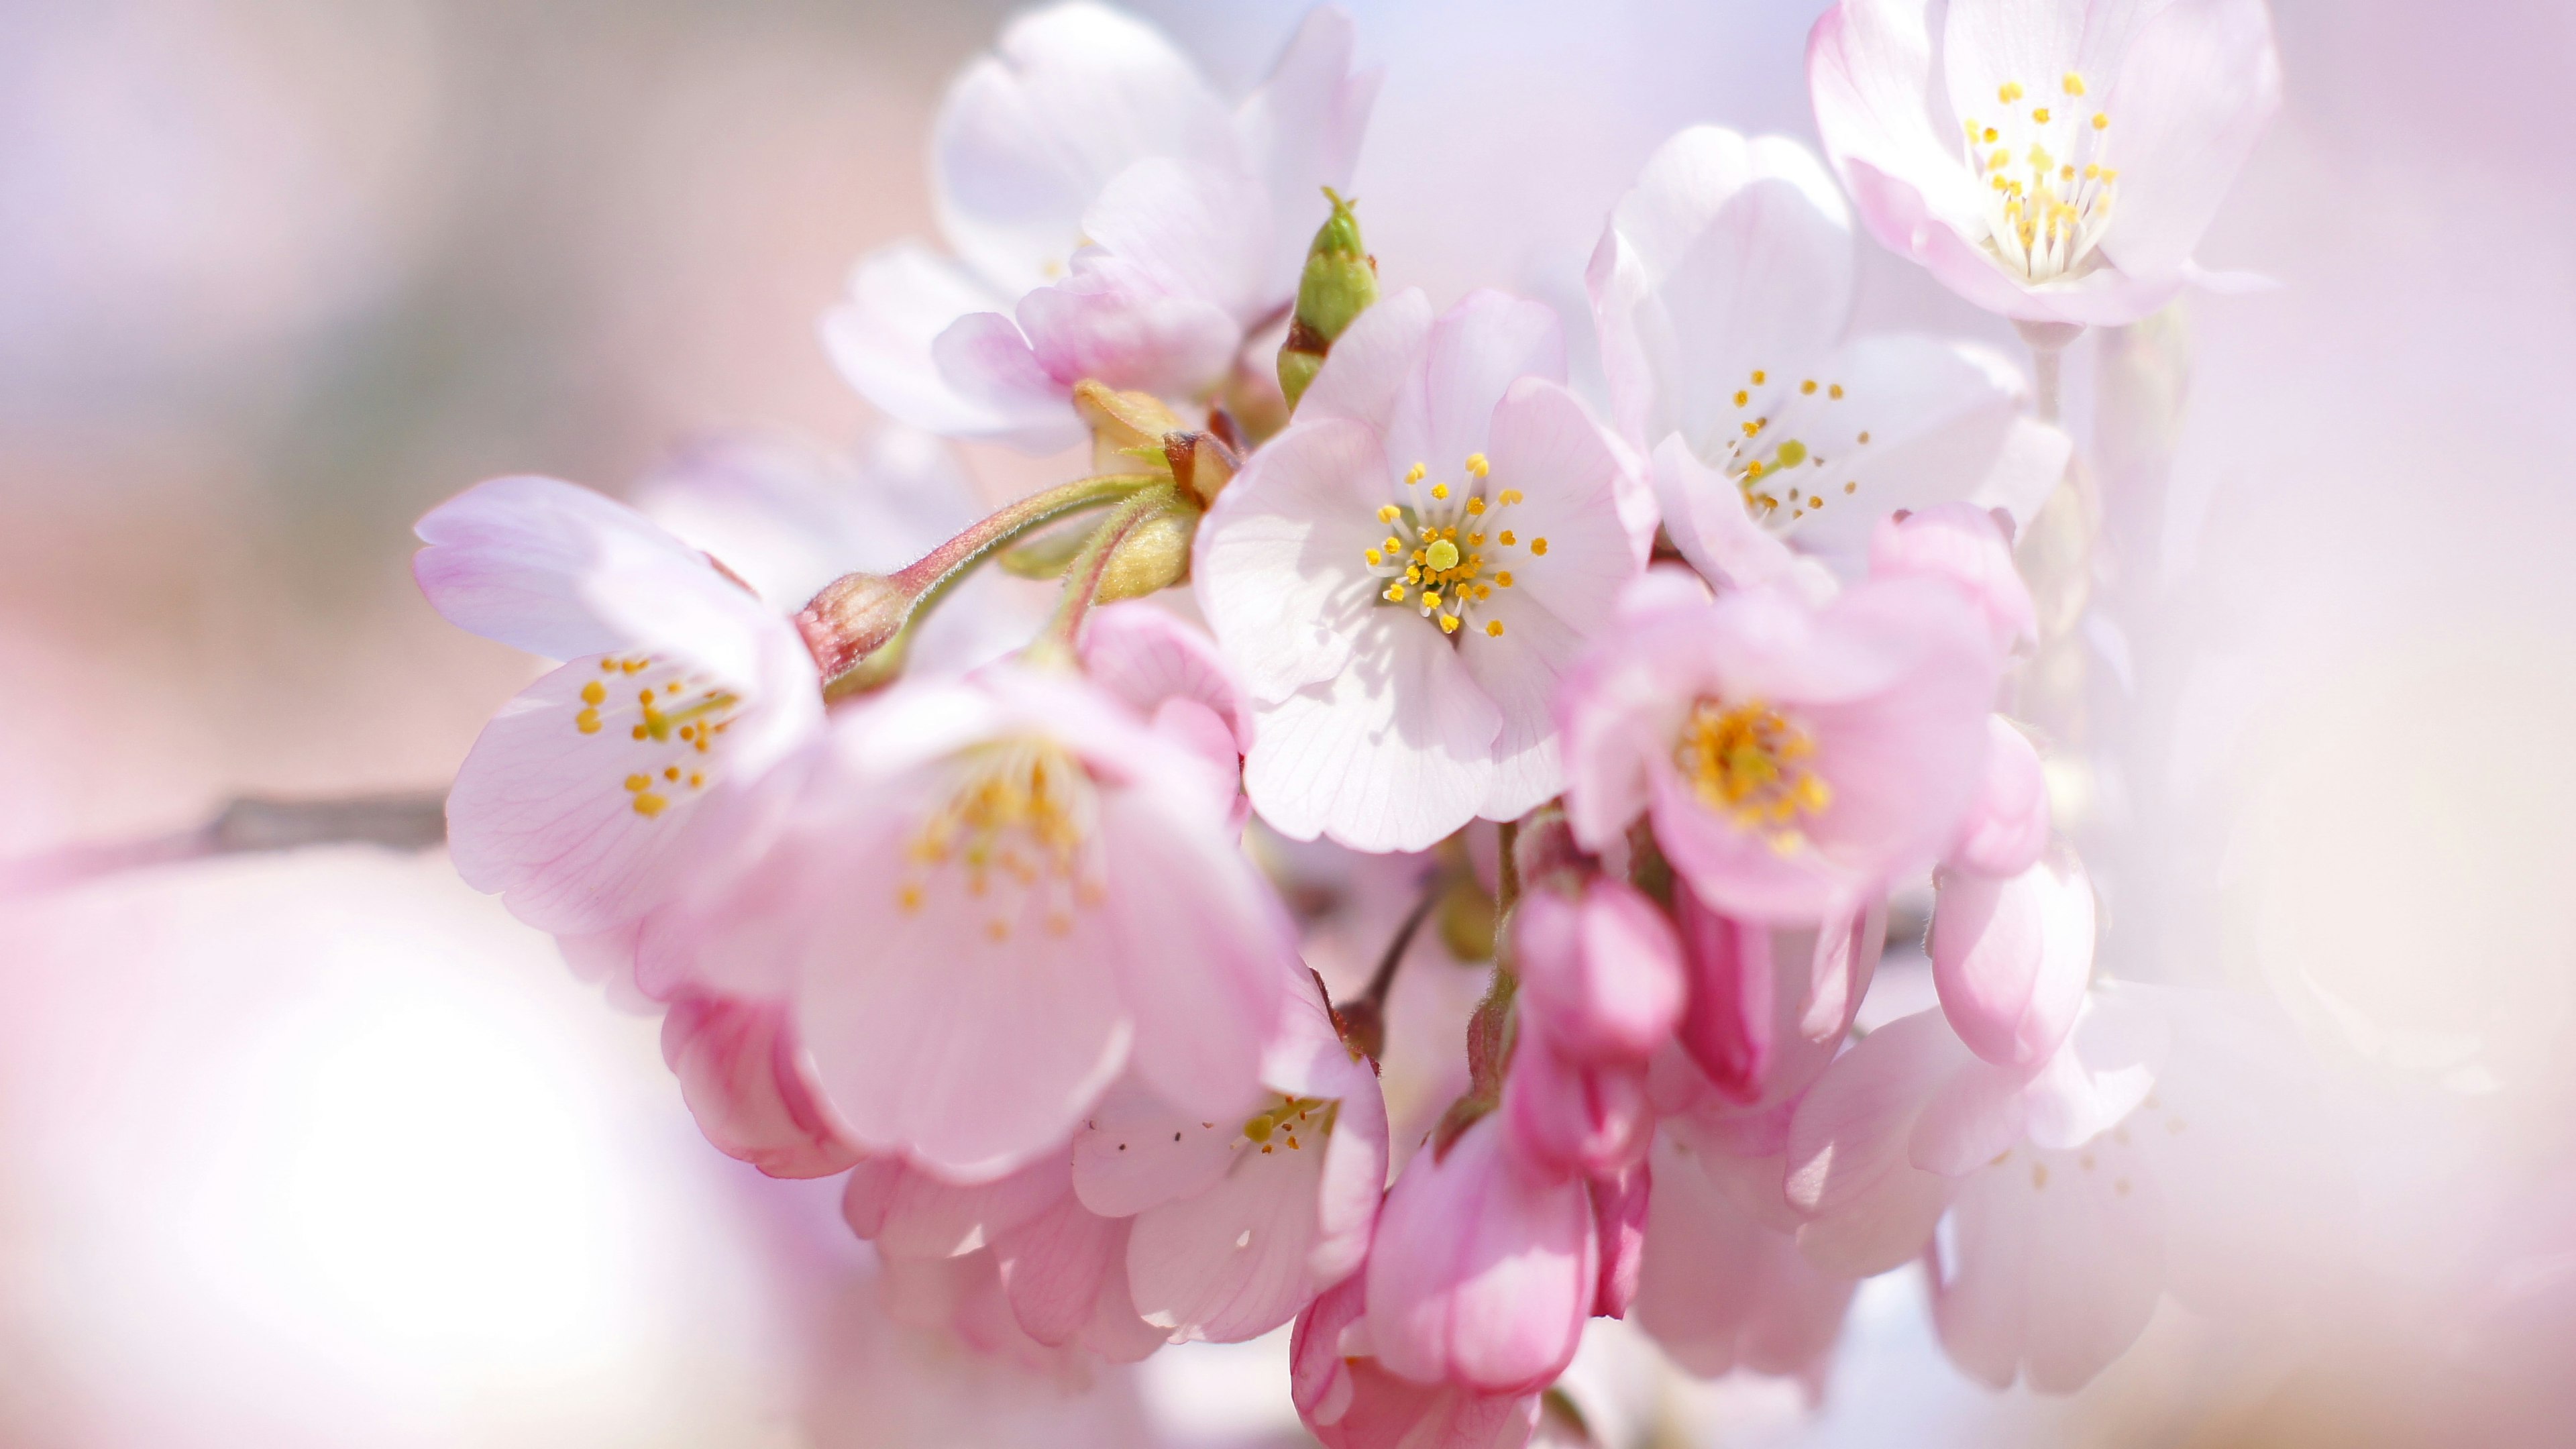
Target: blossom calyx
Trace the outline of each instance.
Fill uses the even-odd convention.
[[[1376,262],[1365,250],[1353,205],[1328,188],[1324,191],[1334,210],[1312,240],[1301,275],[1289,335],[1279,354],[1278,369],[1281,388],[1292,411],[1321,366],[1332,344],[1359,314],[1377,300]]]
[[[1185,581],[1189,574],[1192,541],[1202,511],[1184,498],[1176,497],[1137,522],[1115,545],[1102,574],[1094,602],[1104,603],[1147,595]]]

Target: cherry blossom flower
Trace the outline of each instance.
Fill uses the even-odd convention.
[[[935,128],[933,170],[940,221],[954,257],[905,241],[863,259],[852,277],[850,299],[824,318],[823,335],[845,377],[891,415],[949,436],[1006,441],[1037,452],[1067,447],[1083,435],[1069,401],[1072,384],[1087,378],[1178,399],[1202,394],[1224,378],[1248,333],[1285,314],[1307,241],[1327,210],[1320,188],[1347,185],[1379,77],[1352,73],[1353,26],[1339,10],[1311,13],[1263,86],[1230,111],[1199,71],[1152,27],[1105,7],[1076,0],[1020,17],[1004,30],[996,54],[977,60],[952,83]]]
[[[1159,1095],[1215,1119],[1252,1111],[1259,1058],[1297,967],[1288,920],[1232,839],[1225,812],[1231,766],[1154,729],[1116,697],[1072,673],[1003,663],[961,680],[909,680],[837,718],[793,774],[794,796],[762,867],[675,908],[659,949],[673,975],[721,991],[787,1000],[825,1095],[863,1150],[897,1156],[958,1181],[988,1180],[1061,1146],[1111,1081],[1131,1066]]]
[[[1797,1247],[1798,1218],[1783,1198],[1786,1134],[1790,1104],[1751,1113],[1702,1111],[1669,1116],[1658,1129],[1651,1159],[1655,1186],[1647,1227],[1635,1320],[1688,1372],[1713,1379],[1740,1368],[1803,1379],[1813,1398],[1858,1282],[1812,1265]]]
[[[1337,1037],[1320,996],[1312,987],[1292,992],[1279,1035],[1266,1052],[1262,1083],[1273,1095],[1245,1119],[1214,1120],[1173,1107],[1136,1083],[1116,1088],[1095,1108],[1074,1140],[1073,1187],[1087,1209],[1134,1220],[1124,1265],[1131,1297],[1147,1321],[1179,1340],[1240,1341],[1285,1324],[1323,1291],[1355,1273],[1365,1258],[1386,1180],[1389,1147],[1385,1109],[1371,1065]]]
[[[1573,657],[1611,618],[1618,594],[1642,561],[1617,504],[1623,469],[1613,444],[1564,385],[1564,351],[1557,321],[1543,306],[1480,292],[1437,319],[1418,290],[1373,305],[1341,336],[1300,405],[1295,424],[1262,448],[1210,509],[1198,534],[1194,588],[1221,647],[1250,692],[1257,723],[1244,783],[1257,811],[1283,834],[1302,841],[1323,834],[1361,850],[1423,849],[1475,818],[1514,819],[1561,790],[1564,779],[1548,705]]]
[[[1542,886],[1524,895],[1512,915],[1521,985],[1520,1029],[1504,1091],[1503,1112],[1519,1145],[1535,1161],[1558,1172],[1608,1176],[1636,1164],[1648,1149],[1654,1122],[1648,1095],[1647,1065],[1681,1019],[1685,989],[1681,945],[1666,917],[1635,887],[1605,877],[1592,880],[1575,893]]]
[[[1618,839],[1639,813],[1651,812],[1657,843],[1694,893],[1712,910],[1747,921],[1800,925],[1853,912],[1897,877],[1928,865],[1950,847],[1979,782],[1998,661],[1978,612],[1955,587],[1928,578],[1871,579],[1819,608],[1772,589],[1737,591],[1710,602],[1662,592],[1623,619],[1620,632],[1587,661],[1564,692],[1568,818],[1579,841],[1597,851]]]
[[[1521,1157],[1503,1123],[1491,1113],[1468,1126],[1442,1150],[1417,1151],[1386,1198],[1365,1276],[1371,1341],[1376,1359],[1388,1372],[1424,1385],[1451,1383],[1482,1393],[1535,1392],[1554,1380],[1571,1359],[1600,1294],[1600,1255],[1592,1192],[1584,1178],[1553,1173]]]
[[[1536,1391],[1492,1393],[1449,1382],[1424,1385],[1390,1372],[1376,1358],[1372,1344],[1365,1275],[1355,1275],[1317,1299],[1298,1319],[1292,1342],[1292,1397],[1302,1422],[1329,1449],[1522,1449],[1538,1425],[1540,1396]]]
[[[1966,498],[2027,521],[2063,474],[2071,444],[2063,433],[2022,414],[2026,386],[2010,364],[1985,349],[1908,335],[1843,338],[1852,297],[1854,261],[1848,210],[1820,162],[1797,142],[1697,126],[1662,145],[1614,213],[1586,274],[1621,435],[1650,462],[1667,533],[1708,578],[1746,586],[1779,567],[1766,538],[1789,538],[1856,574],[1876,521],[1893,511]]]
[[[689,992],[670,1003],[662,1025],[663,1058],[680,1081],[684,1100],[708,1139],[721,1150],[772,1176],[794,1178],[828,1177],[851,1168],[860,1156],[823,1098],[782,1003]]]
[[[2199,275],[2190,255],[2280,98],[2279,65],[2263,0],[2177,0],[2145,6],[2090,0],[1845,0],[1818,21],[1809,45],[1809,74],[1821,137],[1875,237],[1981,307],[2027,323],[2125,325],[2162,307]]]
[[[823,712],[814,662],[791,624],[711,560],[624,505],[557,479],[513,477],[489,480],[422,518],[414,574],[435,609],[469,631],[564,663],[504,706],[467,755],[449,797],[450,853],[461,876],[478,889],[498,893],[521,920],[564,935],[588,935],[626,925],[659,903],[681,873],[707,864],[689,828],[729,778],[755,776],[819,731]]]

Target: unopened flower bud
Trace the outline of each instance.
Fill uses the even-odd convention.
[[[1240,467],[1238,455],[1211,432],[1177,431],[1165,434],[1163,444],[1166,460],[1175,481],[1186,495],[1194,495],[1202,505],[1211,503]]]
[[[1183,503],[1162,510],[1139,522],[1110,554],[1094,600],[1101,603],[1144,596],[1184,581],[1188,577],[1192,543],[1201,510]]]
[[[1073,406],[1093,435],[1092,471],[1097,474],[1150,472],[1159,461],[1165,435],[1182,429],[1181,420],[1162,401],[1148,393],[1117,391],[1095,380],[1086,379],[1074,385]]]
[[[793,620],[826,681],[841,675],[884,646],[902,628],[916,603],[914,595],[889,577],[853,572],[824,587]]]
[[[1301,277],[1290,332],[1279,354],[1278,369],[1282,390],[1292,411],[1320,368],[1331,346],[1358,314],[1377,300],[1376,260],[1366,253],[1352,204],[1327,187],[1325,194],[1334,209],[1311,243]]]

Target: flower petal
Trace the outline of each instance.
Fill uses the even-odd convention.
[[[1385,458],[1371,429],[1349,420],[1319,418],[1294,425],[1264,446],[1219,497],[1200,524],[1193,565],[1195,594],[1212,630],[1255,701],[1276,701],[1345,672],[1356,638],[1377,602],[1376,584],[1365,568],[1365,553],[1386,535],[1376,511],[1384,505]]]
[[[2132,275],[2152,277],[2181,271],[2281,99],[2281,72],[2267,7],[2259,0],[2172,0],[2139,27],[2120,62],[2119,78],[2106,103],[2120,176],[2118,210],[2101,240],[2102,251]]]
[[[872,404],[901,421],[942,435],[1006,441],[1030,451],[1053,451],[1080,439],[1081,425],[1050,380],[1030,366],[1004,367],[999,375],[1020,380],[1014,390],[973,385],[990,371],[959,343],[948,343],[949,355],[964,370],[954,377],[941,361],[941,339],[962,319],[979,315],[1000,319],[1013,300],[955,262],[913,242],[899,242],[868,255],[853,269],[846,300],[826,312],[820,322],[824,345],[842,376]],[[1008,337],[991,335],[992,356],[1008,364],[1017,328]]]
[[[1234,120],[1248,166],[1266,188],[1275,243],[1263,274],[1263,306],[1283,304],[1293,296],[1310,238],[1328,213],[1319,193],[1323,187],[1347,189],[1384,71],[1353,72],[1357,30],[1349,14],[1328,5],[1309,10],[1266,80],[1239,107]]]
[[[1801,1100],[1790,1122],[1786,1192],[1790,1203],[1808,1220],[1799,1233],[1801,1250],[1830,1272],[1864,1277],[1898,1266],[1921,1251],[1948,1200],[1947,1179],[1912,1165],[1908,1142],[1919,1114],[1932,1095],[1958,1069],[1975,1061],[1936,1012],[1922,1012],[1881,1027],[1838,1058]]]
[[[685,1102],[710,1141],[723,1151],[777,1178],[825,1177],[851,1168],[859,1156],[818,1095],[783,1004],[690,994],[674,1002],[664,1020],[661,1037],[664,1059],[679,1081]]]
[[[1960,871],[1944,873],[1929,937],[1929,950],[1944,1012],[1964,1043],[1984,1059],[2004,1066],[2033,1066],[2054,1053],[2072,1026],[2085,995],[2094,957],[2095,913],[2091,883],[2074,852],[2061,848],[2007,880]]]

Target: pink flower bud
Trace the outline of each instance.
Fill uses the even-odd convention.
[[[1651,1055],[1672,1032],[1683,1012],[1684,984],[1680,941],[1670,921],[1643,892],[1615,879],[1596,878],[1577,896],[1546,889],[1523,897],[1513,915],[1525,1019],[1535,1020],[1560,1054],[1578,1061],[1640,1060]]]
[[[1552,1174],[1571,1176],[1613,1175],[1641,1161],[1650,1144],[1655,1117],[1648,1091],[1648,1071],[1643,1060],[1587,1064],[1566,1059],[1535,1023],[1526,1020],[1503,1093],[1503,1114],[1515,1147],[1530,1162]]]
[[[1543,1173],[1511,1152],[1503,1124],[1490,1114],[1469,1126],[1446,1151],[1418,1151],[1386,1198],[1365,1276],[1373,1351],[1388,1371],[1423,1385],[1453,1384],[1489,1393],[1535,1392],[1554,1380],[1571,1360],[1600,1288],[1592,1202],[1584,1180]]]
[[[2031,742],[2000,715],[1990,717],[1990,738],[1981,785],[1947,864],[1955,868],[1993,877],[2014,876],[2029,868],[2045,852],[2051,829],[2050,801],[2039,758]]]
[[[1292,1341],[1291,1397],[1303,1423],[1327,1449],[1518,1449],[1528,1441],[1538,1418],[1539,1393],[1484,1393],[1452,1384],[1425,1386],[1389,1373],[1373,1355],[1363,1276],[1354,1276],[1315,1300],[1298,1318]]]
[[[1651,1192],[1651,1168],[1642,1160],[1615,1176],[1597,1177],[1589,1183],[1596,1227],[1599,1272],[1592,1314],[1599,1317],[1624,1318],[1638,1291]]]
[[[1870,544],[1870,570],[1873,578],[1924,577],[1944,580],[1962,589],[1983,614],[1999,652],[2037,640],[2036,611],[2027,587],[2015,567],[2009,540],[1993,515],[1971,503],[1956,501],[1880,521]]]
[[[2062,1043],[2083,1001],[2093,959],[2095,912],[2091,886],[2079,858],[2062,847],[2016,876],[2000,878],[1959,871],[1944,873],[1929,937],[1935,982],[1945,1014],[1961,1039],[1982,1058],[2000,1065],[2026,1066],[2047,1058]]]

